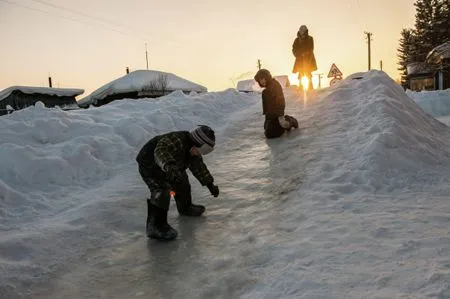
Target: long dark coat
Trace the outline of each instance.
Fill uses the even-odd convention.
[[[317,70],[317,66],[315,57],[313,52],[314,50],[314,42],[311,36],[307,35],[306,37],[302,39],[298,37],[295,39],[292,48],[292,53],[296,58],[295,63],[293,69],[293,73],[299,73],[299,76],[302,76],[303,74],[310,75],[311,72]]]
[[[279,137],[286,131],[281,126],[277,117],[284,116],[285,104],[285,100],[281,85],[277,80],[272,78],[266,82],[268,83],[262,93],[262,99],[263,113],[265,116],[264,131],[266,138],[274,138]]]
[[[267,119],[275,119],[280,116],[284,116],[285,104],[285,100],[281,85],[277,80],[272,78],[272,79],[268,80],[266,88],[262,91],[262,101],[263,115],[265,115]]]

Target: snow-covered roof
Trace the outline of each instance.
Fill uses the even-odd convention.
[[[238,81],[236,89],[239,91],[244,92],[255,92],[260,91],[262,90],[254,79],[247,79],[249,80],[244,80]],[[275,79],[280,83],[282,87],[289,87],[290,85],[289,79],[287,75],[282,75],[278,76],[274,76],[274,80]]]
[[[239,91],[244,92],[249,92],[260,91],[262,90],[259,86],[257,82],[253,79],[248,79],[250,80],[242,80],[237,82],[237,87],[235,88]]]
[[[168,92],[179,90],[186,92],[207,92],[207,88],[203,86],[177,76],[171,73],[151,70],[136,70],[117,79],[103,86],[96,90],[88,96],[78,101],[78,104],[83,105],[88,105],[98,100],[101,100],[111,95],[132,92],[139,92],[144,90],[152,81],[154,82],[160,78],[160,76],[167,76],[167,87],[165,88]]]
[[[436,47],[428,53],[426,60],[427,63],[434,64],[438,64],[442,62],[442,59],[449,59],[450,57],[450,41],[447,41],[447,42]]]
[[[274,78],[280,83],[282,87],[289,87],[290,85],[289,77],[286,75],[281,75],[279,76],[275,76]]]
[[[434,68],[428,64],[423,62],[415,62],[407,65],[407,73],[409,76],[412,75],[426,74],[434,71]]]
[[[20,91],[26,94],[42,94],[54,96],[58,96],[63,97],[63,96],[70,97],[80,95],[85,91],[82,89],[78,89],[56,88],[41,87],[19,86],[13,86],[0,91],[0,101],[6,98],[14,91]]]

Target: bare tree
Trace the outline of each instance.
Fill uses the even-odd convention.
[[[159,74],[157,80],[157,84],[160,91],[164,94],[165,94],[168,88],[168,75],[166,74]]]
[[[168,75],[166,74],[159,74],[157,78],[148,82],[142,89],[142,92],[148,94],[162,96],[160,95],[165,95],[168,90],[168,82],[169,84]]]

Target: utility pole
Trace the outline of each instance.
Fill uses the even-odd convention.
[[[368,69],[370,72],[371,68],[371,43],[372,39],[371,38],[373,34],[370,32],[365,32],[367,31],[363,32],[366,34],[366,38],[368,42]]]
[[[324,75],[323,73],[319,73],[321,74],[316,74],[318,75],[319,83],[318,88],[321,88],[321,80]]]
[[[261,61],[262,60],[258,59],[258,70],[261,70],[262,64],[261,65]]]
[[[145,43],[145,47],[146,59],[146,67],[148,71],[148,56],[147,47],[147,43]]]
[[[380,69],[382,72],[383,68],[383,62],[384,61],[380,60]]]
[[[48,81],[49,83],[49,87],[52,88],[52,79],[49,73]]]

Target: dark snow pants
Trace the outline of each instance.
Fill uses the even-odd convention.
[[[283,124],[284,125],[280,124],[280,120],[276,117],[266,117],[265,124],[264,122],[264,127],[265,131],[264,131],[266,138],[270,139],[271,138],[275,138],[279,137],[284,134],[285,131],[289,131],[292,128],[298,128],[298,123],[296,119],[294,117],[286,115],[284,118]]]
[[[191,187],[188,176],[186,172],[184,172],[180,183],[178,184],[174,184],[170,183],[167,179],[160,176],[156,177],[151,175],[151,173],[145,166],[139,165],[139,171],[144,181],[150,190],[151,194],[150,203],[164,210],[168,210],[170,205],[170,191],[175,191],[175,199],[178,212],[181,212],[188,208],[192,203],[191,191]]]
[[[267,139],[268,138],[275,138],[279,137],[284,134],[285,130],[280,124],[278,119],[276,118],[266,118],[264,125],[264,133]]]

